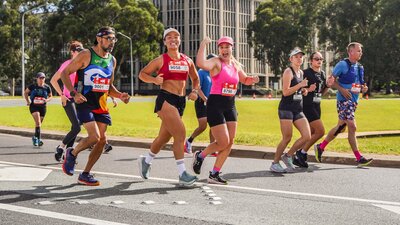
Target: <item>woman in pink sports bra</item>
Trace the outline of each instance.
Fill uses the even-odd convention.
[[[192,100],[196,100],[198,96],[199,84],[199,78],[194,63],[190,58],[179,52],[179,48],[181,41],[179,31],[173,28],[169,28],[164,31],[164,44],[168,51],[153,60],[140,71],[139,78],[146,83],[153,83],[160,86],[161,89],[156,100],[155,112],[162,121],[159,133],[151,145],[149,153],[145,156],[141,156],[138,160],[139,168],[139,173],[144,179],[148,179],[152,161],[166,143],[173,137],[173,150],[179,174],[179,184],[186,186],[192,186],[198,178],[186,172],[184,161],[184,145],[186,133],[185,127],[181,117],[183,114],[186,102],[185,97],[185,88],[188,75],[192,81],[193,89],[188,97]],[[153,73],[157,73],[156,77],[151,76]]]
[[[220,177],[220,170],[230,153],[236,133],[237,127],[237,112],[235,106],[235,97],[239,81],[246,85],[252,85],[259,82],[259,76],[247,76],[243,70],[240,63],[232,56],[234,42],[231,37],[224,36],[217,41],[218,46],[219,56],[206,60],[206,45],[212,41],[207,37],[201,42],[197,57],[197,65],[202,69],[209,71],[212,79],[212,85],[210,95],[207,101],[207,118],[213,137],[214,135],[215,141],[209,145],[202,151],[197,151],[193,157],[193,169],[196,174],[200,174],[202,164],[206,156],[215,152],[219,152],[214,165],[208,176],[208,183],[219,184],[227,184],[226,180]]]

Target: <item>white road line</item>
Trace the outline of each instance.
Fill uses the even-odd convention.
[[[96,225],[105,225],[103,224],[112,225],[126,225],[128,224],[114,222],[110,221],[95,219],[78,216],[55,212],[36,209],[25,207],[17,206],[8,204],[4,204],[0,203],[0,209],[16,212],[27,214],[40,216],[57,219],[62,220],[71,221],[81,223]]]
[[[279,190],[268,189],[256,188],[240,186],[226,185],[222,185],[208,184],[208,186],[212,186],[223,189],[223,188],[228,189],[246,190],[250,191],[263,192],[283,194],[289,195],[302,196],[330,199],[351,201],[362,202],[374,204],[378,204],[395,205],[400,206],[400,202],[385,201],[381,200],[366,199],[350,197],[339,196],[318,194],[298,192]],[[117,177],[133,178],[143,180],[140,176],[133,175],[104,172],[92,171],[92,173]],[[1,164],[5,164],[23,166],[41,168],[51,169],[58,170],[62,170],[62,167],[39,166],[35,165],[0,161]],[[160,178],[150,177],[149,180],[161,181],[171,183],[177,183],[177,180],[171,179]],[[195,184],[204,185],[204,183],[197,183]],[[75,171],[81,171],[80,169]]]
[[[400,215],[400,207],[394,206],[385,205],[373,204],[374,206],[382,208],[398,214]]]

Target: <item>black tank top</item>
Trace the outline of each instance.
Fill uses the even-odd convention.
[[[279,110],[286,110],[294,112],[299,112],[303,111],[302,105],[302,99],[301,88],[291,95],[287,96],[282,96],[281,100],[279,104]],[[290,88],[296,85],[302,81],[302,75],[299,79],[296,74],[292,67],[290,67],[291,71],[292,71],[293,77],[290,84]]]
[[[308,92],[308,96],[303,96],[303,106],[308,106],[314,104],[320,104],[321,99],[323,90],[326,88],[326,81],[325,72],[321,70],[320,72],[316,72],[311,68],[307,68],[309,69],[304,70],[304,78],[307,78],[308,82],[308,84],[307,88],[309,88],[311,84],[316,84],[316,90],[312,92]]]

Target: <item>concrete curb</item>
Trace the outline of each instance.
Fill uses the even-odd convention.
[[[254,146],[234,145],[230,154],[230,157],[260,159],[273,159],[275,152],[275,148],[268,147]],[[126,137],[108,136],[108,141],[111,145],[116,146],[143,148],[149,149],[153,139],[134,138]],[[374,160],[371,166],[375,167],[400,168],[400,156],[388,155],[368,154],[367,157],[372,157]],[[351,165],[356,165],[356,163],[353,154],[330,152],[326,152],[323,156],[323,163]],[[33,130],[25,128],[8,127],[0,126],[0,133],[24,136],[26,137],[30,137],[34,134]],[[47,139],[62,140],[66,133],[55,131],[41,131],[42,138]],[[193,151],[204,149],[207,145],[207,143],[196,143],[193,147]],[[314,156],[314,152],[310,149],[308,160],[310,162],[316,162]],[[163,150],[171,151],[172,143],[168,143]],[[78,136],[77,141],[84,136]]]

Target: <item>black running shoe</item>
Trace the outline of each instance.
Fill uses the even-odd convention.
[[[55,160],[59,162],[61,162],[62,157],[64,153],[64,149],[60,147],[60,145],[56,147],[55,155],[53,156],[55,156]]]
[[[202,162],[203,164],[204,159],[202,159],[198,157],[201,152],[202,151],[197,151],[193,156],[193,170],[196,174],[200,174],[201,170]]]
[[[360,156],[362,157],[358,160],[357,161],[357,166],[359,167],[368,166],[373,160],[372,158],[368,159],[364,158],[366,157]]]
[[[320,148],[320,144],[316,144],[315,146],[314,144],[315,157],[316,161],[320,163],[322,162],[322,155],[324,151]]]
[[[106,143],[104,147],[104,153],[109,153],[113,148],[110,144]]]
[[[209,175],[208,182],[208,183],[213,184],[218,184],[227,185],[227,180],[224,179],[219,176],[220,172],[216,172],[215,174],[212,174],[211,170]]]
[[[307,160],[307,154],[305,154],[301,153],[301,150],[297,150],[299,151],[296,151],[295,156],[293,161],[293,165],[294,164],[300,167],[307,168],[308,168],[308,164],[306,160]],[[295,163],[295,159],[296,160],[298,164]]]

